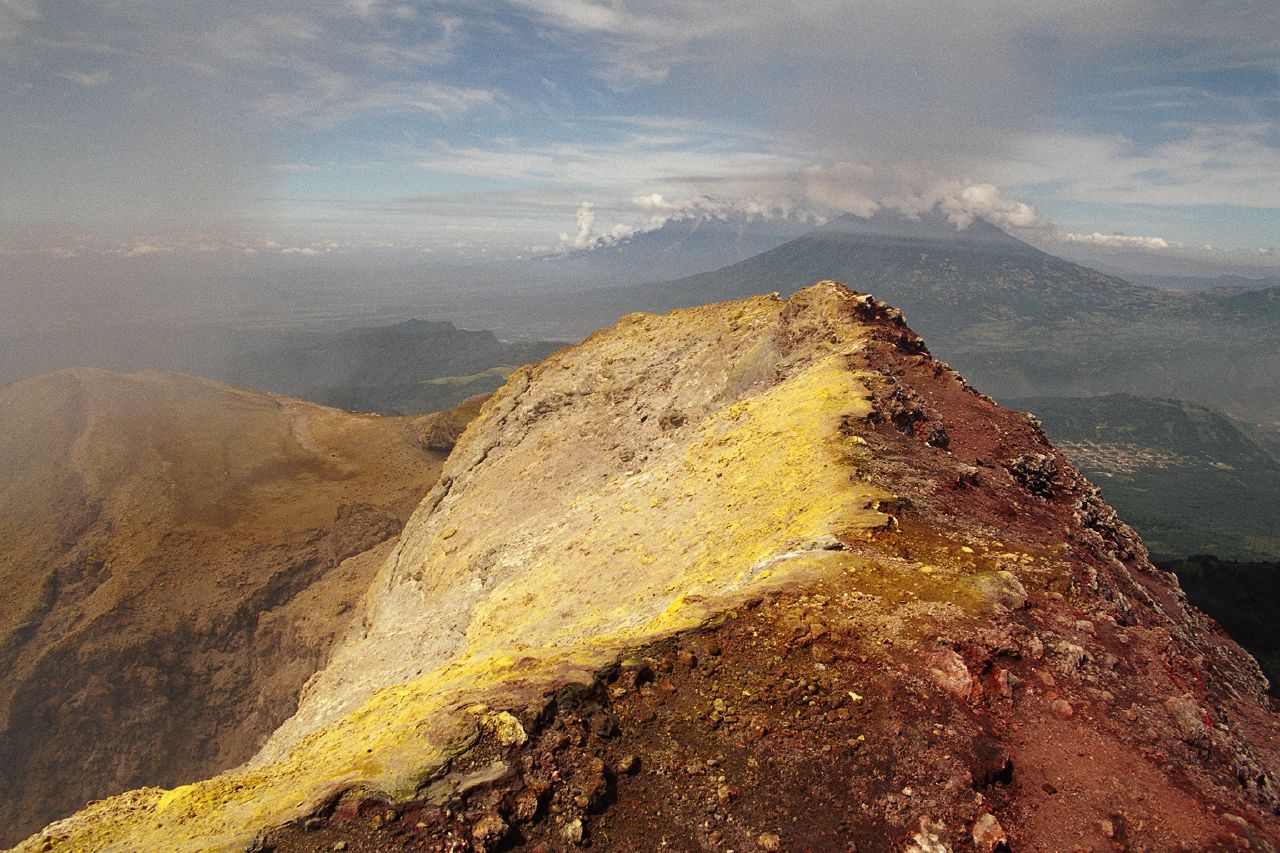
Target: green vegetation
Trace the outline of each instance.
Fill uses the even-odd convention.
[[[1003,401],[1008,405],[1033,412],[1040,418],[1050,439],[1096,484],[1122,517],[1137,529],[1153,554],[1171,557],[1208,553],[1239,560],[1280,558],[1280,463],[1228,418],[1204,406],[1175,400],[1150,399],[1124,394],[1084,398],[1024,398]]]
[[[499,340],[490,332],[458,329],[450,323],[413,320],[393,325],[306,336],[273,348],[251,348],[237,355],[229,364],[227,380],[242,386],[290,395],[346,410],[391,415],[407,415],[448,409],[470,397],[495,391],[516,366],[541,360],[564,344],[546,341],[508,343]]]
[[[446,376],[425,380],[421,384],[434,386],[451,387],[462,387],[496,378],[502,383],[516,367],[509,365],[502,365],[465,376]]]
[[[491,393],[501,387],[515,366],[503,365],[468,375],[438,377],[411,384],[340,388],[335,387],[311,389],[305,396],[323,403],[351,411],[370,412],[387,415],[409,415],[430,412],[442,412],[472,397]]]
[[[1280,695],[1280,635],[1274,628],[1280,621],[1280,597],[1275,596],[1280,580],[1280,562],[1232,562],[1209,556],[1194,556],[1187,559],[1160,563],[1160,567],[1177,575],[1191,602],[1218,621],[1227,632],[1256,658],[1270,681],[1272,695]]]

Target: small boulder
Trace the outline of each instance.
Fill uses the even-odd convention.
[[[491,813],[480,818],[472,827],[472,838],[476,847],[482,850],[492,849],[504,839],[509,831],[509,826],[499,815]]]
[[[972,827],[972,836],[975,848],[983,853],[992,853],[996,851],[1008,849],[1008,843],[1007,836],[1001,825],[994,815],[986,813],[979,817]]]
[[[1210,736],[1209,731],[1200,708],[1188,693],[1181,696],[1167,698],[1164,704],[1172,719],[1179,738],[1190,745],[1203,746],[1208,743]]]
[[[938,686],[961,701],[967,701],[972,691],[972,679],[962,657],[952,649],[941,649],[929,655],[926,661],[931,677]]]
[[[583,842],[585,835],[585,829],[582,819],[575,819],[562,827],[560,834],[563,839],[571,844],[578,845]]]
[[[780,836],[774,833],[766,833],[759,834],[756,840],[760,849],[771,853],[775,853],[781,850],[781,840]]]
[[[975,581],[980,591],[996,610],[1003,612],[1017,611],[1027,606],[1028,596],[1025,588],[1016,575],[1006,569],[979,575]]]

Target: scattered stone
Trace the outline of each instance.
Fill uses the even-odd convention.
[[[998,850],[1006,849],[1008,842],[1006,833],[994,815],[987,813],[980,816],[972,827],[972,837],[976,849],[985,853],[994,853]]]
[[[509,831],[509,826],[499,815],[491,813],[481,818],[472,826],[472,837],[476,846],[483,850],[488,850],[505,838]]]
[[[636,772],[639,768],[639,760],[637,756],[633,754],[627,754],[619,759],[615,765],[614,772],[619,775],[627,775]]]
[[[577,845],[583,842],[585,835],[584,825],[581,819],[576,819],[564,825],[560,833],[561,837],[569,843]]]
[[[1028,598],[1025,588],[1016,576],[1011,571],[1002,570],[980,575],[976,580],[977,585],[984,595],[999,611],[1018,611],[1026,606]]]
[[[1059,470],[1056,460],[1052,456],[1037,453],[1035,454],[1024,454],[1011,461],[1007,466],[1014,479],[1033,495],[1048,499],[1053,498]]]
[[[781,850],[781,840],[780,836],[774,833],[761,833],[756,840],[760,849],[771,853],[775,853]]]
[[[1208,742],[1210,735],[1199,707],[1189,693],[1184,695],[1167,699],[1164,704],[1172,718],[1180,739],[1191,745],[1202,746]]]
[[[963,659],[952,649],[942,649],[930,654],[926,661],[930,668],[930,675],[939,687],[961,701],[968,701],[972,688],[972,679]]]
[[[1073,643],[1062,641],[1054,645],[1054,652],[1062,658],[1062,666],[1069,672],[1081,669],[1089,659],[1089,655],[1083,647]]]
[[[945,826],[941,823],[926,817],[921,819],[917,832],[912,835],[910,844],[905,848],[908,853],[952,853],[951,847],[945,840]]]
[[[998,697],[1004,699],[1011,699],[1013,695],[1012,687],[1008,670],[1001,668],[995,668],[992,678],[995,686],[995,692]]]
[[[593,734],[602,739],[608,739],[613,737],[619,733],[619,726],[617,717],[613,714],[606,711],[602,711],[591,716],[590,725]]]
[[[502,746],[517,746],[525,744],[528,738],[526,733],[518,718],[506,711],[484,717],[482,725],[485,731],[491,733]]]
[[[540,797],[537,792],[531,789],[527,789],[515,796],[515,807],[513,817],[517,822],[526,822],[535,819],[540,808]]]
[[[344,851],[348,849],[348,841],[340,840],[335,842],[331,850],[338,851]]]
[[[1074,710],[1070,703],[1064,699],[1058,698],[1050,702],[1050,707],[1053,712],[1064,719],[1072,717],[1074,713]]]

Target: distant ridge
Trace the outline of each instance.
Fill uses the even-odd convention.
[[[1232,560],[1280,559],[1280,462],[1242,431],[1241,426],[1213,409],[1186,401],[1143,398],[1128,393],[1091,397],[1050,397],[1004,400],[1005,404],[1035,413],[1053,442],[1096,484],[1125,520],[1137,528],[1151,552],[1170,559],[1205,553]]]
[[[584,334],[630,311],[661,312],[774,291],[787,295],[815,280],[836,278],[896,305],[928,340],[934,353],[957,366],[971,381],[997,398],[1033,396],[1083,396],[1117,392],[1200,401],[1249,422],[1280,422],[1280,289],[1179,293],[1137,284],[1046,253],[979,218],[960,230],[939,209],[914,218],[886,210],[865,218],[849,214],[763,253],[719,269],[666,282],[621,287],[526,305],[529,316],[555,316],[567,334]]]
[[[722,268],[665,282],[627,286],[575,297],[584,328],[572,330],[579,333],[607,323],[623,311],[661,312],[774,291],[787,295],[815,280],[835,278],[898,305],[932,340],[943,343],[961,328],[995,318],[1047,320],[1091,310],[1147,312],[1176,301],[1177,297],[1089,269],[1041,251],[980,218],[959,229],[939,210],[912,217],[893,211],[880,211],[868,218],[847,214],[766,252]]]
[[[539,262],[545,272],[553,272],[561,279],[580,280],[584,287],[599,289],[604,281],[619,285],[669,279],[716,269],[760,254],[808,231],[811,225],[797,219],[748,217],[740,214],[727,214],[723,216],[705,215],[672,218],[658,227],[613,240],[604,240],[588,247],[544,258]]]
[[[141,785],[174,784],[235,765],[253,753],[263,737],[293,711],[299,690],[347,628],[355,603],[420,497],[434,484],[448,449],[478,408],[405,419],[355,415],[274,395],[249,392],[198,377],[150,371],[132,374],[76,368],[0,386],[0,652],[0,848],[89,800]]]
[[[652,287],[646,298],[654,302],[653,310],[665,310],[683,303],[739,298],[765,288],[789,294],[810,281],[830,275],[901,306],[916,324],[936,333],[942,323],[984,320],[996,308],[1037,316],[1083,305],[1103,307],[1119,302],[1136,306],[1159,302],[1161,294],[1046,254],[979,218],[960,230],[937,211],[913,219],[897,213],[881,212],[868,218],[847,215],[777,248],[729,267]]]
[[[539,360],[564,345],[558,342],[544,341],[509,343],[501,341],[491,332],[460,329],[452,323],[411,319],[393,325],[353,329],[335,333],[317,333],[273,347],[259,346],[232,357],[221,377],[236,385],[293,396],[344,409],[392,415],[406,415],[447,409],[476,394],[489,393],[502,385],[510,369]]]

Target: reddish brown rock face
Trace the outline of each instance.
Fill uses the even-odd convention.
[[[1275,784],[1279,727],[1255,664],[1208,620],[1188,607],[1173,577],[1152,568],[1140,543],[1025,415],[1000,409],[935,360],[890,309],[872,305],[849,310],[875,329],[858,366],[875,374],[873,428],[855,430],[872,450],[874,484],[900,496],[891,527],[839,546],[868,558],[864,567],[766,596],[723,614],[705,628],[635,650],[588,688],[562,692],[518,712],[531,739],[507,749],[484,743],[451,767],[448,779],[465,780],[497,766],[497,777],[395,805],[350,794],[311,826],[283,828],[265,838],[277,851],[323,849],[341,840],[351,850],[573,849],[780,850],[1246,850],[1280,842]]]
[[[781,304],[741,303],[664,319],[684,334],[724,327],[754,360],[750,371],[723,370],[727,389],[759,404],[751,410],[715,387],[703,395],[709,410],[640,435],[634,456],[619,464],[616,448],[558,442],[547,422],[582,423],[635,410],[626,375],[607,394],[591,392],[587,344],[532,369],[477,422],[445,469],[450,482],[410,522],[445,559],[471,535],[461,521],[493,514],[492,494],[478,487],[499,452],[511,463],[573,461],[585,479],[598,465],[634,465],[726,412],[768,412],[777,388],[851,388],[830,378],[848,375],[869,395],[820,410],[834,417],[833,461],[811,469],[872,505],[832,509],[804,542],[757,536],[777,553],[747,568],[800,559],[819,568],[726,598],[700,625],[625,645],[611,665],[549,677],[529,659],[515,662],[525,677],[491,690],[468,739],[396,795],[367,782],[338,782],[303,815],[257,835],[262,850],[835,850],[1242,850],[1280,843],[1274,775],[1280,764],[1280,728],[1256,664],[1204,617],[1188,607],[1173,577],[1152,568],[1140,543],[1025,415],[1001,409],[933,358],[893,309],[825,282]],[[145,792],[49,829],[51,844],[151,831],[166,809],[187,807],[198,822],[243,782],[274,793],[284,772],[267,765],[259,775],[230,776],[157,798]],[[652,375],[682,356],[668,335],[620,350]],[[610,598],[605,575],[591,594],[565,595],[554,614],[566,621]],[[730,453],[715,479],[756,486],[757,458],[746,471]],[[608,346],[639,326],[651,334],[659,324],[634,318],[591,344]],[[758,340],[723,319],[748,305]],[[565,548],[557,579],[592,569]],[[654,513],[649,529],[655,541],[667,535],[672,516]],[[781,530],[796,513],[794,501],[776,510]],[[402,598],[381,613],[416,615]],[[459,692],[451,708],[473,708],[474,694]],[[589,390],[541,404],[577,382]],[[546,542],[573,533],[549,524]],[[784,454],[789,433],[769,437]]]

